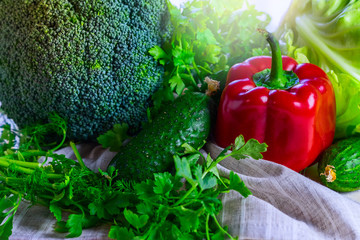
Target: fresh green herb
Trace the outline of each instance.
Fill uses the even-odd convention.
[[[41,204],[48,207],[58,221],[55,230],[61,232],[68,232],[67,237],[79,237],[84,229],[106,222],[113,224],[109,233],[109,237],[115,239],[220,239],[229,238],[233,239],[224,227],[220,225],[216,218],[223,206],[218,196],[231,190],[237,191],[246,198],[251,193],[237,174],[231,173],[228,179],[220,176],[216,165],[229,156],[239,159],[250,156],[257,159],[262,157],[261,152],[266,151],[266,144],[261,144],[254,140],[250,140],[246,143],[241,135],[232,147],[233,151],[227,152],[230,148],[226,148],[219,156],[214,159],[209,155],[205,158],[200,151],[187,144],[183,144],[184,152],[174,155],[176,170],[174,174],[167,172],[154,173],[154,179],[137,183],[120,180],[116,168],[110,167],[107,172],[99,170],[96,174],[85,166],[73,143],[69,143],[76,153],[78,162],[54,153],[50,150],[35,149],[37,145],[34,141],[32,146],[27,145],[27,150],[13,150],[13,154],[6,154],[0,157],[0,206],[2,221],[0,227],[0,239],[6,239],[11,235],[12,223],[16,211],[22,198],[34,204]],[[67,215],[63,214],[65,210],[71,212]],[[39,133],[35,127],[33,133]],[[38,127],[45,133],[45,129]]]
[[[126,208],[123,213],[127,223],[119,222],[112,227],[109,236],[113,238],[122,239],[118,236],[128,236],[130,240],[138,236],[142,239],[220,239],[230,238],[235,240],[219,223],[216,218],[222,208],[222,204],[219,198],[220,194],[233,190],[237,191],[245,197],[249,196],[251,193],[237,174],[231,172],[229,179],[221,177],[216,167],[218,163],[230,156],[238,159],[242,159],[251,156],[258,160],[263,156],[259,153],[266,151],[266,144],[261,144],[253,139],[245,143],[244,138],[240,136],[233,147],[233,151],[228,153],[230,147],[225,149],[217,158],[213,159],[208,155],[206,158],[197,150],[186,144],[183,145],[185,152],[174,156],[176,171],[174,175],[166,172],[154,174],[154,180],[148,180],[134,185],[135,192],[139,202],[131,207],[134,209]],[[124,227],[129,224],[130,226]]]
[[[65,144],[67,131],[67,124],[66,120],[62,118],[56,113],[49,114],[48,122],[44,124],[34,124],[22,129],[16,133],[20,138],[20,150],[22,151],[33,150],[47,149],[51,152],[57,150]]]
[[[160,105],[164,101],[171,100],[174,98],[172,92],[180,94],[186,89],[198,91],[199,85],[206,87],[203,83],[205,77],[209,76],[214,79],[219,80],[224,80],[229,67],[254,55],[270,55],[266,47],[266,42],[256,30],[258,28],[266,28],[271,18],[266,14],[257,10],[245,0],[228,0],[224,1],[212,0],[192,0],[185,3],[183,7],[178,8],[174,6],[168,1],[168,5],[171,17],[171,22],[174,28],[172,38],[161,47],[157,46],[153,47],[149,52],[159,63],[165,66],[165,78],[162,88],[153,96],[155,107]]]
[[[129,128],[128,124],[123,123],[125,124],[115,124],[113,128],[105,133],[101,135],[97,138],[98,143],[102,145],[105,148],[109,148],[110,150],[111,151],[116,152],[120,151],[124,141],[129,138],[128,134],[127,133]]]

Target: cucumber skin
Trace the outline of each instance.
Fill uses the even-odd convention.
[[[318,166],[318,172],[320,176],[322,183],[331,189],[340,192],[349,192],[354,191],[360,189],[360,137],[352,137],[350,138],[344,139],[337,142],[332,145],[321,154]],[[333,182],[329,182],[326,180],[326,176],[320,174],[325,173],[325,169],[327,165],[333,166],[336,174],[336,178]]]
[[[183,151],[182,144],[187,143],[197,149],[202,146],[210,133],[211,121],[209,106],[210,98],[203,93],[195,92],[190,92],[177,98],[169,105],[162,108],[152,122],[145,125],[142,131],[132,139],[128,144],[123,147],[123,150],[117,153],[108,166],[114,166],[118,171],[119,178],[130,181],[137,182],[153,178],[153,174],[159,172],[172,171],[174,167],[174,162],[173,155],[178,152]]]

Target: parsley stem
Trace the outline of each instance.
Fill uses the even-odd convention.
[[[13,168],[13,170],[26,174],[31,175],[35,172],[35,170],[30,168],[19,166],[16,163]],[[57,174],[45,173],[47,177],[47,178],[54,179],[59,179],[64,177],[65,176],[61,174]],[[0,160],[0,167],[3,167],[8,168],[12,163],[7,162],[9,161]],[[24,162],[24,164],[27,163],[29,162]],[[13,161],[15,161],[14,159]]]
[[[215,215],[212,215],[212,217],[214,220],[216,224],[220,230],[222,232],[229,237],[229,239],[233,240],[237,240],[231,236],[220,224],[217,219]]]
[[[29,163],[34,164],[34,165],[39,163],[33,162],[17,160],[14,159],[17,159],[22,158],[22,159],[26,158],[35,157],[42,157],[59,158],[59,154],[55,154],[49,151],[31,150],[27,150],[29,151],[19,152],[1,157],[0,156],[0,160],[3,160],[10,161],[8,160],[17,161],[16,164],[20,165],[22,163],[28,163],[24,166],[30,168],[30,165],[26,165]],[[75,164],[75,161],[70,159],[67,159],[73,161]]]
[[[231,152],[230,154],[220,157],[218,157],[215,159],[216,160],[212,162],[209,167],[204,173],[205,176],[211,169],[215,167],[222,161],[230,156],[231,156]]]
[[[198,184],[199,183],[195,183],[182,197],[182,198],[177,201],[174,205],[175,207],[180,205],[183,201],[185,201],[188,196],[197,188]]]
[[[175,206],[179,206],[197,187],[198,185],[198,183],[197,182],[192,185],[192,186],[182,197],[182,198],[177,201],[174,205]],[[210,165],[208,169],[206,169],[202,175],[202,179],[208,174],[213,167],[216,167],[217,164],[229,156],[228,154],[227,156],[221,157],[217,159]]]
[[[192,63],[195,70],[200,77],[200,75],[201,73],[198,67],[197,68],[197,63],[196,65],[195,60],[193,60],[193,63]],[[201,67],[201,66],[200,65],[200,67]]]
[[[28,162],[16,160],[12,160],[7,158],[4,158],[0,157],[0,166],[7,167],[11,164],[15,164],[22,167],[30,168],[34,169],[40,167],[41,165],[40,163],[36,162]]]
[[[83,161],[82,157],[81,156],[76,147],[75,143],[71,141],[70,144],[71,147],[81,167],[81,169],[85,169],[87,168]]]
[[[208,74],[212,74],[214,73],[209,70],[201,66],[199,66],[200,69],[208,73]]]
[[[66,133],[65,129],[62,129],[62,131],[63,137],[61,142],[54,148],[50,150],[52,152],[57,150],[61,147],[62,147],[66,139]]]
[[[0,176],[0,181],[7,184],[18,183],[23,183],[24,181],[24,179],[13,177],[8,177]]]
[[[13,169],[19,172],[26,173],[24,174],[29,174],[29,175],[33,173],[34,171],[34,170],[27,168],[15,165],[14,164],[14,168]],[[0,161],[0,166],[3,167],[7,168],[12,164],[6,161]]]
[[[206,236],[207,240],[211,240],[209,232],[209,222],[210,214],[207,214],[206,219],[206,225],[205,223],[206,231]]]
[[[20,152],[20,151],[13,154],[7,155],[2,157],[2,158],[11,159],[19,158],[19,156],[23,156],[24,158],[29,157],[33,157],[46,156],[49,152],[37,150],[27,150],[29,151]]]
[[[230,156],[231,156],[231,152],[230,154],[224,156],[218,157],[210,164],[209,168],[206,169],[202,175],[202,179],[204,179],[207,174],[209,173],[212,168],[216,167],[218,163],[219,163],[223,160]],[[190,189],[182,196],[182,198],[177,201],[174,205],[174,206],[178,206],[184,201],[185,201],[188,196],[197,188],[198,184],[199,183],[194,183]]]
[[[17,193],[13,195],[18,195],[16,203],[15,204],[14,202],[12,207],[8,212],[7,210],[6,215],[10,215],[12,213],[13,216],[16,212],[20,204],[22,199],[22,195],[20,193]]]
[[[186,68],[189,74],[193,84],[196,88],[197,84],[191,72],[191,71],[187,65]]]
[[[13,190],[12,188],[6,187],[2,185],[0,186],[1,190],[5,190],[10,192],[11,193],[15,195],[19,195],[21,198],[21,194],[17,191]]]

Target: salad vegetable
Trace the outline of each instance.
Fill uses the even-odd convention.
[[[296,171],[300,171],[309,166],[317,157],[320,153],[332,143],[335,131],[335,98],[332,86],[325,72],[315,65],[309,63],[299,64],[293,59],[282,55],[277,40],[269,33],[264,33],[271,47],[272,57],[266,56],[253,57],[232,67],[228,73],[226,86],[222,94],[218,110],[215,135],[216,143],[220,146],[224,147],[234,142],[236,135],[243,134],[246,139],[254,138],[269,145],[268,151],[264,154],[264,158],[284,165]]]
[[[360,133],[360,43],[359,39],[360,31],[360,1],[352,0],[294,0],[284,18],[282,24],[277,31],[278,36],[281,36],[287,45],[287,55],[294,57],[298,62],[310,62],[317,65],[326,71],[333,85],[336,98],[336,105],[337,113],[335,138],[342,138],[351,136]]]

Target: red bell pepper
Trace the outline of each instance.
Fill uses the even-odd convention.
[[[320,153],[332,143],[335,131],[335,97],[332,85],[324,71],[315,65],[309,63],[299,64],[292,58],[281,55],[279,44],[270,33],[266,33],[266,37],[271,47],[272,57],[268,56],[253,57],[242,63],[232,66],[227,77],[227,81],[220,100],[215,131],[215,141],[220,147],[230,146],[238,135],[242,134],[246,140],[253,138],[268,145],[268,150],[263,155],[264,159],[284,165],[296,171],[300,171],[312,164]]]

